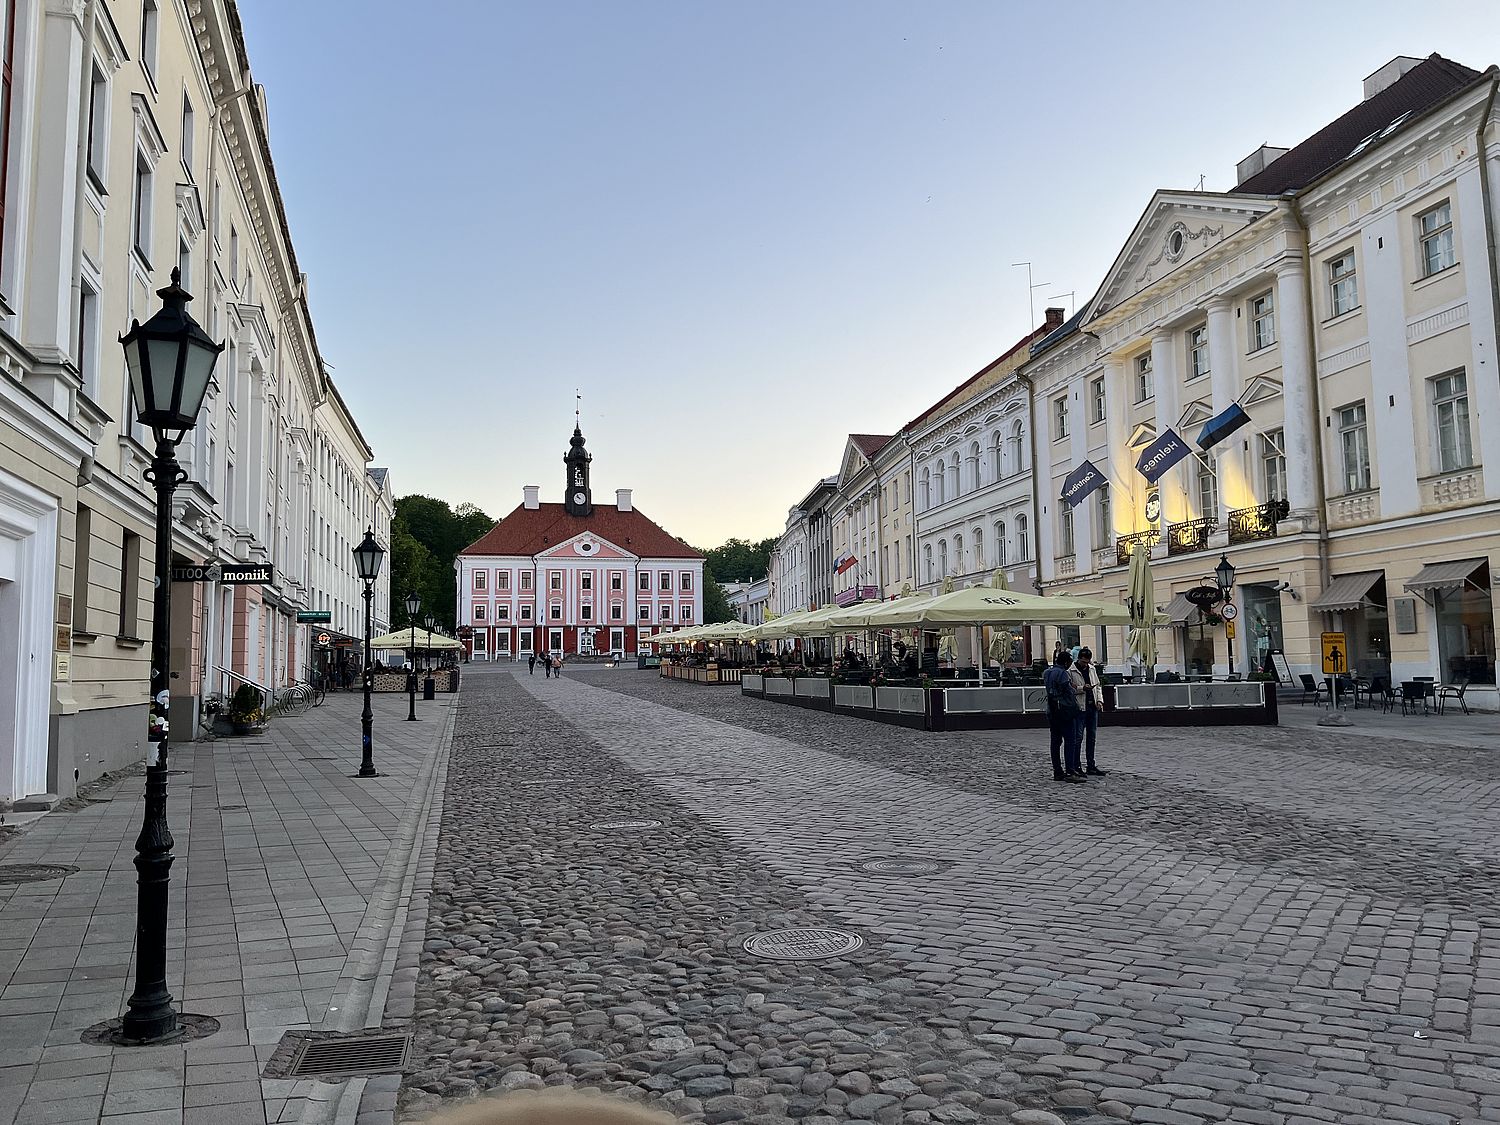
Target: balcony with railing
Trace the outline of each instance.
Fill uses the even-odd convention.
[[[1288,515],[1289,505],[1286,500],[1276,500],[1259,505],[1231,511],[1228,518],[1228,544],[1234,545],[1275,538],[1279,521]]]
[[[1173,556],[1194,553],[1208,548],[1210,536],[1218,529],[1218,520],[1212,516],[1195,520],[1172,524],[1167,531],[1168,556]]]
[[[1138,543],[1148,551],[1159,542],[1161,534],[1158,530],[1149,530],[1124,536],[1118,537],[1115,556],[1117,565],[1128,565],[1132,551]]]

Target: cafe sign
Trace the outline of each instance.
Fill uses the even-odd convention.
[[[269,564],[203,564],[184,566],[173,566],[170,579],[175,582],[217,582],[227,585],[262,585],[274,582],[274,567]]]

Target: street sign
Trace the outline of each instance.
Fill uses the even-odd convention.
[[[1226,618],[1225,625],[1227,638],[1232,641],[1236,638],[1236,626],[1234,621]]]
[[[1348,651],[1346,636],[1343,632],[1323,632],[1321,636],[1322,664],[1323,673],[1333,675],[1341,674],[1347,671]]]
[[[297,614],[297,623],[327,623],[331,621],[331,611],[325,610],[317,611],[299,611]]]
[[[1232,602],[1226,602],[1220,610],[1220,615],[1225,621],[1232,622],[1237,618],[1238,614],[1237,606]]]
[[[274,581],[274,566],[267,564],[203,564],[172,567],[171,580],[175,582],[194,582],[213,581],[217,571],[219,583],[228,585],[247,584],[266,584]]]

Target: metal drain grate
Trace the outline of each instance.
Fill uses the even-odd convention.
[[[0,885],[11,885],[59,879],[78,872],[79,868],[75,866],[26,864],[0,865]]]
[[[934,874],[944,870],[951,866],[952,862],[910,857],[892,857],[868,860],[861,863],[858,869],[870,873],[889,875],[923,875]]]
[[[647,829],[659,827],[663,824],[659,820],[641,819],[626,819],[620,820],[595,822],[590,825],[591,830],[626,830]]]
[[[856,951],[864,946],[864,938],[850,931],[828,928],[793,928],[757,933],[747,938],[742,944],[745,951],[759,958],[781,961],[810,961],[842,956]]]
[[[287,1077],[299,1077],[390,1073],[403,1071],[409,1062],[413,1039],[410,1034],[397,1035],[342,1036],[302,1040],[287,1073]]]

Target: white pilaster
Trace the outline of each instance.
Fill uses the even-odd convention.
[[[1234,322],[1231,303],[1225,298],[1216,298],[1207,305],[1207,325],[1213,410],[1216,415],[1233,404],[1238,385]],[[1224,443],[1207,452],[1214,457],[1218,473],[1218,525],[1221,530],[1227,526],[1229,512],[1232,506],[1229,484],[1233,474],[1237,474],[1243,462],[1234,455],[1235,444]],[[1183,438],[1196,447],[1196,434],[1182,434]]]
[[[1108,466],[1098,466],[1108,474],[1111,484],[1111,519],[1113,536],[1117,537],[1134,532],[1134,513],[1139,511],[1144,501],[1144,480],[1136,470],[1127,444],[1129,437],[1128,420],[1129,404],[1134,400],[1133,375],[1120,360],[1109,358],[1101,365],[1106,391],[1106,436],[1108,451]],[[1113,544],[1098,544],[1103,547]]]
[[[1176,426],[1180,412],[1179,378],[1174,333],[1169,329],[1162,328],[1153,333],[1151,343],[1157,434]],[[1177,522],[1192,518],[1184,480],[1185,468],[1180,464],[1161,476],[1156,484],[1162,507],[1162,524]]]
[[[1283,402],[1283,433],[1286,462],[1287,497],[1293,517],[1304,521],[1303,526],[1309,529],[1316,527],[1321,507],[1321,490],[1318,475],[1319,418],[1309,316],[1311,306],[1307,272],[1301,260],[1286,261],[1277,268],[1275,301],[1282,368]]]
[[[1397,215],[1391,212],[1366,225],[1362,233],[1363,300],[1370,347],[1371,395],[1366,402],[1372,471],[1379,486],[1381,516],[1388,519],[1418,512],[1419,500],[1415,426],[1425,423],[1426,413],[1413,400],[1406,335],[1405,292],[1402,245]],[[1337,468],[1339,455],[1336,443],[1330,448]],[[1338,491],[1343,491],[1341,470],[1338,476]],[[1331,410],[1345,404],[1329,403]]]
[[[1464,264],[1468,295],[1471,349],[1468,383],[1474,417],[1470,419],[1476,457],[1484,469],[1486,498],[1500,497],[1500,364],[1496,364],[1497,330],[1491,272],[1484,267],[1488,259],[1488,242],[1497,236],[1493,226],[1500,217],[1500,212],[1488,213],[1478,166],[1460,172],[1456,182],[1459,245],[1458,260]]]

